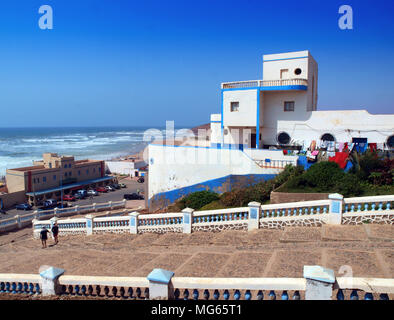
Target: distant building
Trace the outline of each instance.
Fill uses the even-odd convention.
[[[43,153],[43,160],[37,161],[33,161],[34,166],[11,169],[7,169],[6,174],[6,181],[9,194],[16,193],[21,194],[25,194],[29,203],[34,204],[50,198],[59,199],[62,191],[68,193],[76,189],[106,185],[114,179],[112,176],[105,176],[105,166],[104,161],[88,160],[75,160],[73,156],[60,156],[55,153]]]

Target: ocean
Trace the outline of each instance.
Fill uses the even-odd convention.
[[[132,154],[141,151],[148,143],[143,141],[144,132],[149,127],[97,127],[75,128],[65,127],[63,128],[0,128],[0,176],[4,176],[7,169],[33,165],[31,160],[41,160],[43,152],[53,152],[62,155],[74,155],[76,160],[87,158],[101,160],[107,160],[115,157]]]

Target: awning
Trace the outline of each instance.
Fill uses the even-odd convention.
[[[106,176],[106,177],[99,178],[97,179],[87,180],[76,183],[71,184],[62,186],[63,187],[59,187],[33,192],[29,192],[25,194],[28,196],[35,196],[56,192],[63,190],[74,189],[90,184],[106,181],[111,180],[115,177],[110,176]]]

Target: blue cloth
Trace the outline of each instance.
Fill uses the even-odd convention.
[[[297,163],[299,164],[297,165],[302,165],[304,168],[304,170],[308,170],[314,163],[310,163],[307,161],[307,157],[305,156],[299,155]]]
[[[367,149],[368,144],[366,143],[357,143],[355,144],[355,148],[357,152],[358,153],[364,153]]]
[[[348,161],[344,170],[346,172],[348,172],[353,166],[352,162],[350,161]]]

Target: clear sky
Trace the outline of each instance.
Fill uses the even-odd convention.
[[[394,89],[394,1],[329,0],[233,1],[200,0],[196,1],[106,0],[15,0],[1,2],[0,19],[0,127],[13,126],[84,126],[121,125],[164,126],[166,120],[175,120],[175,126],[191,126],[209,122],[210,113],[220,113],[220,82],[262,79],[262,54],[309,50],[319,64],[319,90],[318,109],[366,109],[372,113],[393,113]],[[353,30],[342,30],[338,28],[339,8],[343,3],[353,7]],[[43,3],[53,7],[53,30],[41,30],[38,26],[39,16],[38,9]]]

